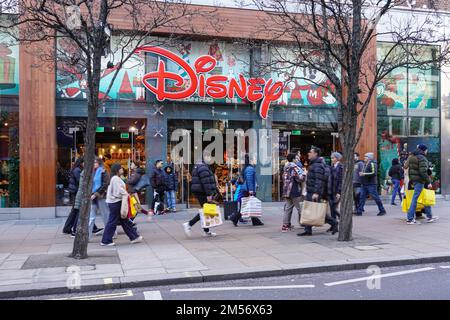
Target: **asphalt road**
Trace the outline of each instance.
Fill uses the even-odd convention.
[[[415,265],[377,269],[347,271],[251,279],[179,285],[122,289],[103,291],[76,293],[72,294],[31,297],[25,299],[102,300],[213,300],[318,300],[325,299],[338,300],[342,299],[349,300],[391,299],[412,300],[431,300],[450,299],[450,264],[446,263],[439,264]]]

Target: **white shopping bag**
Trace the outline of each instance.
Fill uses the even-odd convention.
[[[204,215],[203,210],[204,209],[199,209],[199,213],[200,217],[201,225],[202,228],[211,228],[219,226],[223,224],[223,222],[222,215],[220,211],[219,206],[217,206],[217,209],[218,215],[214,216]]]
[[[241,199],[242,203],[241,210],[241,214],[243,218],[254,217],[261,217],[262,215],[261,200],[253,196],[249,196],[251,197],[244,197]]]

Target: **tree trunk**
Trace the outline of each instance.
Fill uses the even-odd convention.
[[[85,135],[84,171],[84,177],[80,187],[83,192],[78,224],[73,248],[72,257],[78,259],[83,259],[87,258],[87,251],[89,240],[89,232],[88,230],[89,220],[93,179],[93,172],[95,156],[95,138],[97,122],[97,112],[98,110],[97,105],[98,101],[88,101],[88,117]]]

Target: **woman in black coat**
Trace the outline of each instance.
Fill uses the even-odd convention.
[[[78,210],[74,208],[75,202],[75,198],[78,191],[80,180],[80,176],[83,169],[84,161],[82,157],[75,160],[73,169],[71,170],[68,189],[69,189],[70,199],[72,206],[71,210],[63,228],[63,233],[68,234],[72,234],[72,228],[74,227],[77,216]]]
[[[399,161],[400,160],[396,158],[392,160],[392,165],[388,173],[392,180],[393,188],[393,192],[391,201],[391,205],[396,205],[395,200],[397,194],[399,195],[400,203],[402,200],[400,184],[402,179],[403,181],[404,177],[404,171]]]

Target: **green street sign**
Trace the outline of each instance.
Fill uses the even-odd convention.
[[[101,133],[105,132],[105,128],[103,127],[96,127],[96,132],[100,132]]]
[[[120,136],[121,139],[129,139],[129,133],[121,133]]]
[[[301,130],[292,130],[291,134],[294,135],[301,135]]]

